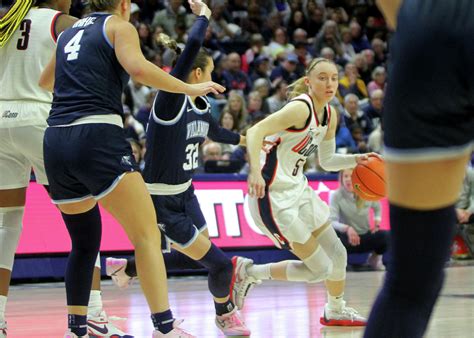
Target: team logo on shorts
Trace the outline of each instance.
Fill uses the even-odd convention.
[[[19,113],[17,112],[12,112],[9,110],[7,110],[2,113],[2,118],[14,118],[18,117]]]

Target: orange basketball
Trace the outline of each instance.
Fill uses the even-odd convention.
[[[377,201],[386,196],[385,174],[384,167],[384,161],[378,157],[372,156],[363,164],[358,164],[354,169],[352,175],[352,183],[354,191],[360,198],[370,201]]]

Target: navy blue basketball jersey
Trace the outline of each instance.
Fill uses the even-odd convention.
[[[91,115],[123,114],[121,99],[123,89],[128,82],[129,76],[117,60],[114,49],[105,32],[105,24],[112,15],[103,13],[94,13],[78,21],[70,28],[64,31],[58,38],[56,56],[55,84],[52,107],[48,122],[50,126],[69,124],[80,118]]]
[[[170,185],[176,185],[185,183],[189,181],[193,172],[198,166],[199,147],[209,133],[211,137],[214,136],[217,127],[217,122],[213,119],[210,113],[210,105],[206,97],[198,97],[195,105],[188,96],[182,95],[183,100],[181,109],[174,119],[169,121],[161,120],[155,112],[155,108],[153,106],[147,132],[147,151],[145,155],[145,167],[143,175],[146,183],[162,183]],[[234,138],[234,142],[238,142],[238,138]]]

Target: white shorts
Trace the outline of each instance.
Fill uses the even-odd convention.
[[[43,138],[46,125],[29,126],[6,128],[0,128],[0,190],[13,189],[27,187],[29,183],[32,169],[34,170],[35,176],[38,183],[44,185],[48,184],[47,178],[45,173],[43,155]]]
[[[275,244],[279,249],[291,249],[291,242],[306,243],[313,232],[328,222],[329,216],[329,208],[327,204],[321,200],[311,187],[307,186],[298,195],[292,194],[292,191],[274,192],[270,191],[263,199],[249,198],[249,209],[255,223]]]

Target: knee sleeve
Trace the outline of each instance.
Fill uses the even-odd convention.
[[[318,241],[324,251],[332,262],[332,271],[329,275],[327,279],[334,281],[338,281],[346,279],[347,253],[345,248],[332,227],[328,227],[325,231],[318,236]]]
[[[304,281],[310,283],[315,283],[320,282],[326,280],[332,271],[332,263],[324,251],[319,247],[314,251],[314,253],[302,261],[290,261],[287,266],[286,271],[287,276],[288,280],[293,281]]]
[[[96,204],[92,209],[84,213],[71,215],[62,213],[62,216],[68,230],[72,243],[72,248],[68,258],[68,262],[65,275],[67,300],[67,305],[87,306],[91,287],[93,271],[98,256],[101,240],[102,226],[99,208]]]
[[[11,271],[13,267],[14,257],[22,230],[22,222],[24,211],[24,206],[19,207],[0,207],[0,268],[6,269]]]
[[[232,262],[222,251],[213,244],[212,244],[208,252],[198,262],[209,269],[208,282],[209,290],[214,297],[219,298],[223,298],[228,296],[230,292],[230,286],[232,278],[233,267]]]

